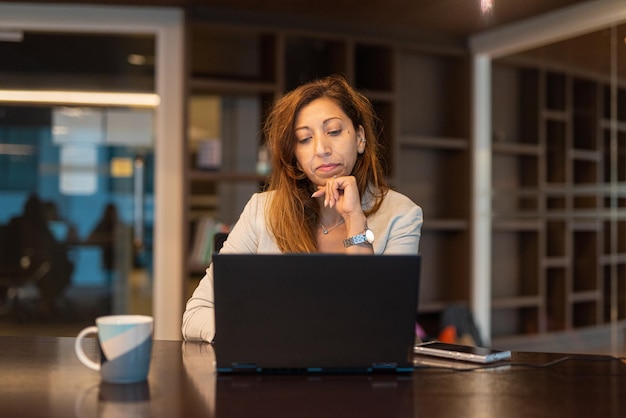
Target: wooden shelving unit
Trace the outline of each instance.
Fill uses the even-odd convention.
[[[620,186],[624,178],[624,151],[626,136],[621,128],[626,116],[626,110],[620,107],[618,123],[609,123],[607,119],[610,92],[605,81],[552,69],[526,66],[499,61],[494,67],[493,106],[493,188],[492,307],[492,333],[495,341],[528,334],[543,335],[605,325],[610,321],[611,293],[623,294],[626,284],[626,233],[625,226],[626,206]],[[617,320],[626,320],[625,297],[619,296]],[[618,93],[625,98],[626,91],[622,86]]]
[[[516,61],[497,60],[493,68],[492,225],[492,343],[533,335],[546,336],[583,328],[604,326],[615,316],[626,321],[626,105],[626,86],[618,89],[618,109],[611,113],[611,92],[606,80]],[[229,24],[189,19],[188,24],[190,36],[189,97],[213,95],[223,98],[245,97],[254,101],[256,110],[243,119],[229,119],[254,129],[243,142],[227,124],[222,140],[224,149],[235,143],[254,151],[264,142],[259,133],[263,115],[275,97],[310,79],[341,72],[372,100],[382,121],[385,165],[391,186],[423,207],[425,219],[421,248],[423,258],[419,322],[431,333],[437,332],[442,311],[452,304],[468,305],[470,298],[470,247],[472,228],[470,221],[470,82],[469,56],[461,51],[440,50],[340,34]],[[193,170],[194,146],[190,143],[188,168],[190,215],[196,201],[227,211],[233,222],[242,208],[226,202],[236,188],[243,188],[241,203],[262,186],[264,178],[255,174],[254,160],[234,156],[219,172]],[[203,273],[189,269],[190,275]]]
[[[382,121],[384,164],[390,181],[395,189],[407,195],[424,208],[426,219],[421,247],[424,254],[421,307],[425,322],[436,333],[439,314],[451,303],[467,304],[469,288],[469,177],[469,141],[468,137],[469,75],[467,55],[405,49],[393,43],[342,35],[213,23],[200,20],[189,20],[190,69],[189,88],[190,99],[197,95],[238,96],[254,97],[260,102],[261,116],[276,96],[308,80],[335,73],[342,73],[359,89],[371,99]],[[228,166],[217,172],[204,172],[193,169],[195,146],[189,143],[190,160],[188,172],[190,201],[208,199],[218,207],[222,202],[220,188],[229,183],[233,188],[242,183],[262,185],[253,167],[237,168]],[[264,140],[257,136],[246,145],[256,149]],[[232,220],[236,219],[241,208],[232,208]],[[231,138],[222,137],[223,147],[227,148]],[[251,120],[250,124],[260,126],[261,120]],[[190,243],[195,232],[190,225]],[[190,268],[191,275],[203,273]]]
[[[405,48],[399,48],[397,57],[396,80],[398,91],[397,119],[398,127],[397,145],[395,149],[397,163],[393,178],[394,187],[411,198],[423,208],[425,219],[420,247],[423,257],[420,302],[420,323],[433,334],[438,329],[440,313],[451,304],[467,305],[469,297],[469,233],[469,120],[469,80],[468,57],[461,53],[442,53]]]

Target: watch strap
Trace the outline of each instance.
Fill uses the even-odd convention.
[[[348,238],[343,241],[344,247],[349,247],[355,245],[366,243],[368,244],[372,244],[374,239],[374,235],[372,231],[367,227],[362,233]]]
[[[367,242],[366,237],[367,236],[363,233],[356,235],[348,238],[343,241],[344,247],[349,247],[349,246],[361,244]]]

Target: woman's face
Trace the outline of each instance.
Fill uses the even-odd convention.
[[[315,185],[325,185],[329,177],[350,175],[355,164],[358,153],[362,153],[365,147],[365,140],[362,126],[355,129],[351,120],[333,100],[320,97],[302,108],[296,116],[295,127],[295,133],[297,141],[295,152],[298,166]]]

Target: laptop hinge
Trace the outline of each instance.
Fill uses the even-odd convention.
[[[386,371],[393,372],[398,371],[398,364],[395,362],[376,362],[372,363],[372,371],[375,372],[379,372]]]
[[[243,372],[247,373],[254,372],[258,372],[259,370],[256,363],[232,363],[231,366],[231,372]]]

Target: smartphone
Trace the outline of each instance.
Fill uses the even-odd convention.
[[[497,350],[483,347],[477,347],[444,343],[437,341],[422,343],[414,346],[414,353],[417,354],[433,356],[478,363],[490,363],[502,360],[508,360],[512,356],[510,351]]]

